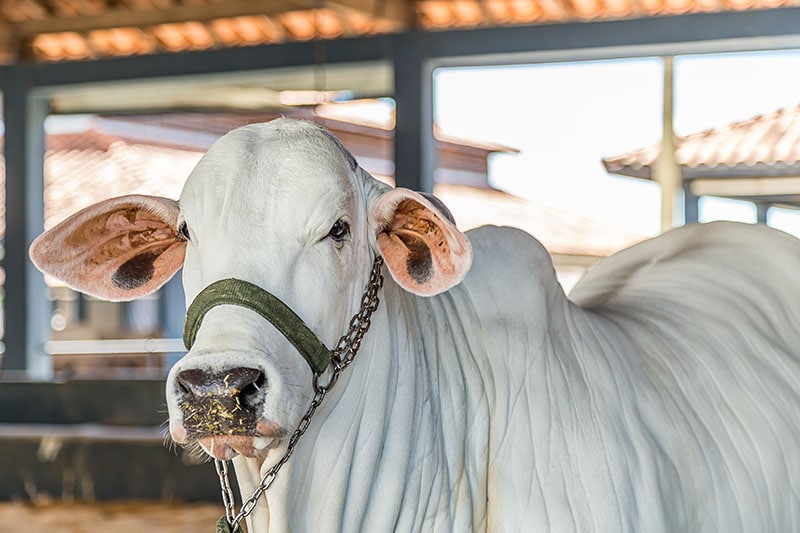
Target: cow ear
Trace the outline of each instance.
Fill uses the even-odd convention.
[[[434,200],[407,189],[397,188],[384,193],[376,199],[371,210],[371,218],[377,229],[377,243],[388,269],[397,283],[410,292],[423,296],[431,296],[445,291],[459,283],[468,272],[472,259],[471,246],[466,236],[456,228],[448,211],[438,199]]]
[[[38,237],[29,248],[30,257],[37,268],[77,290],[106,300],[117,301],[129,300],[154,292],[170,279],[183,264],[186,243],[178,234],[176,228],[179,209],[177,201],[157,197],[132,195],[107,200],[83,209]]]

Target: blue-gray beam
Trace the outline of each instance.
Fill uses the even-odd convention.
[[[769,10],[696,14],[623,20],[493,28],[426,33],[422,37],[422,47],[430,57],[465,58],[471,63],[486,65],[525,60],[567,60],[579,58],[607,58],[651,55],[658,56],[713,52],[784,48],[800,45],[800,7]]]
[[[767,224],[768,212],[771,206],[769,203],[759,202],[755,202],[756,210],[756,219],[757,223]]]
[[[3,262],[6,276],[3,302],[5,322],[4,327],[5,350],[2,362],[3,370],[26,370],[33,378],[48,379],[52,372],[51,360],[44,353],[44,343],[49,335],[46,290],[42,275],[36,271],[28,259],[27,250],[31,242],[43,229],[43,206],[44,190],[43,167],[45,149],[44,138],[44,123],[47,113],[47,100],[37,97],[31,89],[29,73],[23,66],[5,69],[2,73],[6,177],[6,225]]]
[[[699,198],[691,192],[691,181],[684,181],[682,186],[684,199],[684,220],[685,224],[696,223],[699,221]]]

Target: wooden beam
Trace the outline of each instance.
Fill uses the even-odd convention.
[[[663,58],[664,67],[663,82],[662,119],[662,134],[661,149],[652,170],[654,180],[661,185],[661,225],[662,233],[674,227],[675,206],[677,202],[677,196],[680,191],[682,181],[681,168],[676,161],[675,154],[675,146],[673,122],[674,114],[674,90],[673,57],[667,56]]]
[[[11,25],[0,21],[0,63],[7,63],[11,62],[19,57],[19,39],[17,39],[15,32],[15,28]]]
[[[575,18],[575,10],[571,0],[541,0],[539,3],[539,11],[556,20],[563,21],[573,19]]]
[[[800,7],[764,10],[653,17],[639,19],[522,26],[511,26],[402,34],[385,34],[327,41],[325,47],[327,64],[338,64],[392,60],[393,51],[403,50],[410,40],[423,56],[434,61],[437,67],[460,67],[491,64],[500,65],[593,59],[612,59],[660,55],[765,50],[781,50],[800,46]],[[89,83],[251,72],[266,69],[317,65],[317,42],[303,42],[174,53],[100,59],[87,68],[87,62],[71,61],[36,64],[30,71],[30,81],[36,87],[50,87]]]
[[[415,15],[413,8],[413,2],[406,0],[328,0],[323,3],[328,7],[334,8],[338,7],[345,8],[372,16],[389,20],[395,22],[401,28],[413,27],[414,23]]]
[[[705,195],[727,197],[747,197],[793,195],[797,194],[800,189],[800,177],[767,177],[759,178],[736,178],[696,179],[691,182],[691,192],[697,196]]]
[[[217,19],[245,16],[272,15],[289,11],[309,9],[314,4],[309,0],[234,0],[212,4],[179,6],[164,9],[155,9],[136,11],[116,8],[97,15],[75,17],[47,18],[16,23],[12,25],[14,33],[23,39],[29,39],[36,35],[46,33],[75,32],[81,33],[94,30],[127,27],[144,27],[170,23],[205,22]]]

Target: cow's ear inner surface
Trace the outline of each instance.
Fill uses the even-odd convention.
[[[104,201],[85,208],[44,233],[35,240],[30,249],[31,259],[40,270],[75,289],[100,298],[114,301],[129,300],[154,292],[170,279],[183,264],[186,242],[178,234],[176,225],[179,210],[177,202],[163,198],[140,195],[130,195]]]
[[[378,229],[377,242],[385,262],[395,281],[407,290],[421,296],[431,296],[445,291],[461,281],[469,269],[472,257],[471,246],[466,236],[457,229],[450,219],[449,212],[440,208],[423,195],[406,189],[399,188],[387,192],[377,199],[370,212]]]

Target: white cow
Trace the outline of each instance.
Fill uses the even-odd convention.
[[[288,304],[330,348],[334,345],[358,307],[375,254],[382,254],[390,275],[360,353],[319,410],[291,459],[248,519],[249,531],[409,531],[800,532],[800,241],[765,227],[720,223],[682,228],[618,254],[592,270],[567,299],[557,284],[549,255],[537,241],[514,229],[487,227],[462,235],[435,204],[417,193],[385,186],[368,175],[331,135],[313,124],[282,119],[234,130],[215,143],[189,177],[179,203],[145,195],[109,200],[82,211],[37,239],[31,249],[38,267],[80,290],[108,299],[129,299],[154,291],[182,267],[187,303],[216,279],[234,277],[260,285]],[[166,382],[171,434],[178,443],[198,441],[212,457],[233,460],[244,498],[252,492],[261,474],[280,456],[312,397],[312,371],[289,341],[262,317],[243,306],[221,305],[208,311],[190,352],[173,368]],[[207,401],[234,394],[237,408],[211,409]]]

